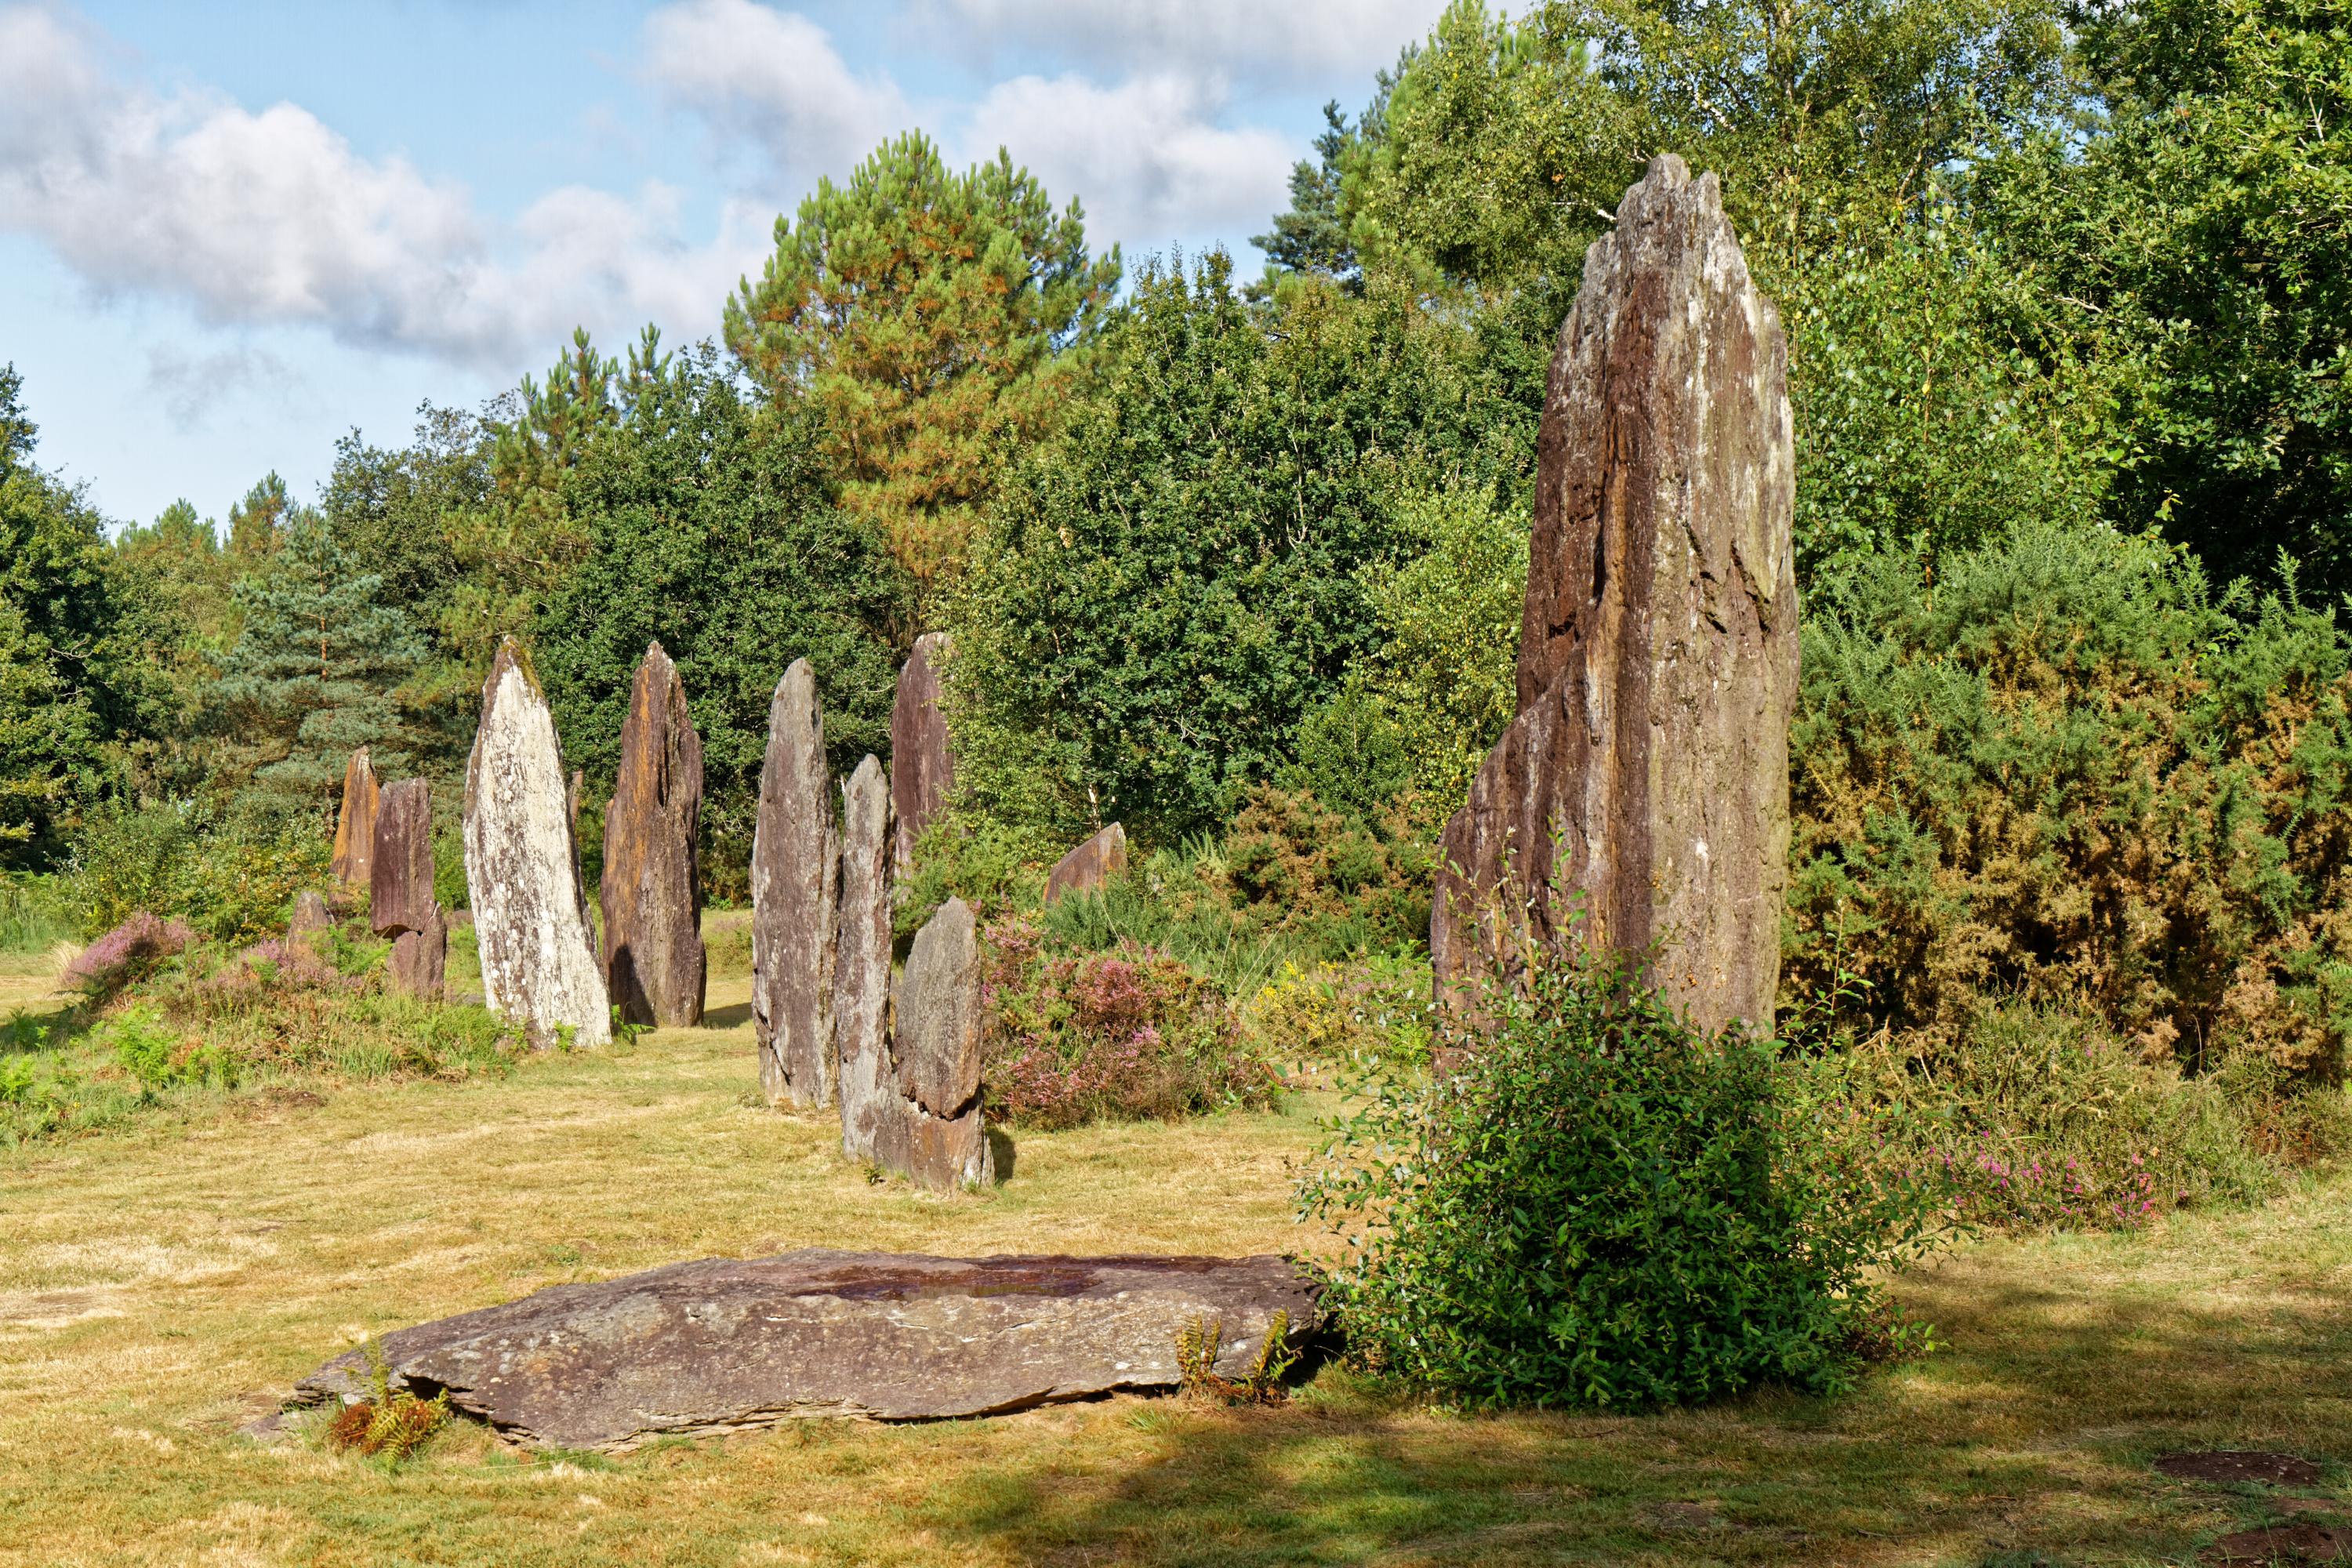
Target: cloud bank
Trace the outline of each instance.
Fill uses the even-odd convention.
[[[1000,145],[1038,174],[1057,200],[1082,199],[1097,246],[1156,247],[1183,237],[1220,237],[1237,247],[1285,205],[1287,168],[1302,149],[1236,112],[1236,84],[1331,76],[1360,79],[1428,24],[1438,0],[1195,0],[1184,6],[1101,5],[1087,0],[909,0],[906,15],[941,50],[973,55],[990,39],[1087,68],[1001,79],[964,104],[918,104],[887,74],[853,69],[824,29],[797,12],[755,0],[669,0],[643,21],[635,70],[656,101],[701,123],[721,180],[719,216],[687,238],[681,191],[656,182],[625,194],[578,184],[544,191],[514,214],[486,212],[465,184],[398,156],[368,157],[308,109],[286,101],[254,110],[203,87],[160,90],[135,77],[110,41],[65,9],[0,1],[0,228],[35,237],[99,299],[140,295],[179,301],[210,327],[313,326],[341,343],[509,372],[585,322],[605,335],[649,320],[699,336],[739,276],[759,269],[773,215],[824,174],[841,176],[886,136],[924,122],[958,163],[993,157]],[[158,384],[185,385],[197,355],[157,366]]]

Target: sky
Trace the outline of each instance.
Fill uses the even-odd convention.
[[[1060,201],[1081,200],[1093,246],[1140,257],[1223,243],[1254,273],[1253,236],[1287,205],[1287,174],[1319,129],[1326,99],[1360,109],[1380,68],[1430,27],[1444,0],[872,0],[840,3],[386,0],[375,5],[0,3],[0,363],[14,363],[40,436],[36,458],[117,521],[145,521],[183,496],[215,518],[272,469],[306,500],[327,476],[340,436],[404,445],[421,403],[471,407],[552,364],[578,324],[614,353],[649,321],[674,344],[716,335],[722,301],[772,249],[773,220],[892,134],[919,127],[960,166],[1005,148]]]

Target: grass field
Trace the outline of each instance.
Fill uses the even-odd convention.
[[[985,1195],[935,1196],[867,1181],[835,1158],[834,1127],[760,1109],[740,973],[713,984],[717,1028],[653,1034],[613,1053],[538,1058],[507,1079],[272,1089],[125,1131],[0,1155],[0,1564],[1503,1563],[2072,1563],[2190,1562],[2216,1534],[2283,1517],[2279,1498],[2165,1480],[2148,1460],[2178,1446],[2284,1447],[2326,1465],[2318,1497],[2352,1497],[2352,1180],[2312,1183],[2259,1213],[2178,1216],[2145,1233],[1977,1243],[1899,1282],[1903,1302],[1937,1323],[1950,1347],[1834,1405],[1773,1395],[1672,1415],[1451,1415],[1387,1400],[1328,1368],[1286,1407],[1231,1412],[1172,1400],[1110,1399],[983,1421],[897,1426],[809,1420],[760,1435],[656,1445],[619,1458],[510,1451],[477,1428],[453,1428],[401,1469],[238,1436],[300,1373],[373,1331],[684,1258],[825,1245],[946,1251],[1290,1251],[1314,1243],[1289,1220],[1288,1169],[1313,1147],[1315,1104],[1265,1115],[1022,1137],[1010,1182]],[[43,984],[0,978],[0,1014]]]

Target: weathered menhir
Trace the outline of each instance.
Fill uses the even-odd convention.
[[[651,643],[635,674],[622,734],[615,788],[605,816],[600,903],[603,919],[600,958],[613,1004],[625,1022],[688,1027],[700,1022],[706,999],[707,957],[699,929],[701,906],[698,839],[704,780],[702,745],[689,713],[682,679],[660,643]]]
[[[396,782],[383,790],[375,819],[371,869],[370,924],[377,935],[394,938],[388,975],[395,992],[436,1002],[443,997],[447,928],[435,892],[430,785],[423,777]]]
[[[815,676],[805,658],[791,664],[773,692],[760,790],[751,866],[753,973],[751,1005],[763,1091],[769,1102],[812,1108],[832,1104],[835,1098],[836,1048],[833,1016],[838,911],[839,845]]]
[[[1794,473],[1784,338],[1774,306],[1755,289],[1711,174],[1694,180],[1680,159],[1662,154],[1623,198],[1614,229],[1589,247],[1581,287],[1556,345],[1541,425],[1534,529],[1517,674],[1518,712],[1444,832],[1431,937],[1435,979],[1449,1005],[1475,1013],[1480,982],[1513,983],[1526,942],[1553,948],[1567,941],[1580,902],[1585,944],[1636,952],[1659,944],[1651,979],[1698,1024],[1772,1026],[1788,839],[1788,731],[1797,688],[1797,605],[1790,533]]]
[[[482,715],[468,764],[464,812],[467,883],[478,943],[485,998],[492,1011],[521,1022],[533,1044],[547,1046],[566,1036],[581,1047],[610,1043],[608,995],[590,934],[566,785],[552,716],[542,692],[510,638],[499,650],[484,686]]]

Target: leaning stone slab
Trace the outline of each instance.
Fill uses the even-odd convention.
[[[888,1045],[893,926],[891,899],[890,784],[879,762],[870,754],[863,759],[845,787],[839,896],[840,911],[834,1016],[838,1049],[839,1096],[844,1154],[854,1161],[876,1159],[881,1127],[897,1108]]]
[[[521,1023],[535,1045],[551,1045],[566,1028],[577,1046],[605,1045],[611,1038],[606,991],[587,927],[576,847],[567,808],[565,779],[551,710],[511,640],[500,649],[485,685],[482,716],[469,762],[464,814],[469,904],[475,919],[486,1003],[493,1011]]]
[[[993,1179],[992,1155],[985,1135],[981,1077],[983,1005],[975,917],[961,899],[950,899],[916,935],[894,998],[892,1051],[897,1105],[879,1125],[876,1156],[879,1163],[936,1189],[983,1185]]]
[[[891,726],[893,805],[896,816],[894,865],[897,875],[905,876],[912,863],[914,848],[924,828],[945,808],[953,792],[953,758],[942,707],[939,665],[950,647],[947,633],[929,633],[918,638],[897,683]]]
[[[803,658],[790,666],[774,691],[761,777],[751,872],[753,951],[752,1008],[762,1088],[770,1102],[812,1107],[832,1104],[835,1094],[835,1037],[833,1013],[836,952],[839,853],[821,713],[813,669]]]
[[[761,1259],[688,1261],[600,1283],[557,1285],[514,1302],[385,1334],[381,1346],[393,1387],[448,1394],[452,1405],[518,1439],[561,1447],[623,1448],[663,1434],[738,1431],[807,1415],[902,1420],[977,1416],[1121,1390],[1159,1391],[1178,1387],[1177,1336],[1199,1324],[1217,1332],[1219,1373],[1243,1377],[1281,1320],[1286,1343],[1300,1346],[1318,1322],[1315,1292],[1297,1267],[1279,1256],[1241,1258],[1002,1256],[971,1259],[812,1249]],[[363,1398],[368,1368],[356,1351],[330,1362],[298,1384],[298,1404]]]
[[[601,956],[613,1002],[626,1021],[667,1026],[691,1026],[702,1019],[707,977],[706,952],[699,932],[698,825],[703,786],[703,751],[676,667],[658,642],[650,645],[636,673],[622,736],[615,790],[605,816],[601,903],[603,921]]]
[[[1700,1024],[1772,1026],[1789,830],[1788,736],[1796,693],[1798,609],[1791,541],[1793,465],[1786,342],[1773,305],[1754,286],[1711,174],[1694,181],[1680,159],[1662,154],[1623,198],[1615,227],[1589,248],[1579,294],[1557,342],[1540,431],[1535,516],[1517,673],[1518,711],[1444,833],[1431,943],[1436,982],[1449,1007],[1475,1016],[1483,984],[1517,983],[1527,954],[1570,942],[1635,953],[1657,946],[1650,978]]]
[[[1128,867],[1128,846],[1123,826],[1113,822],[1066,854],[1049,871],[1043,901],[1049,906],[1065,894],[1097,890]]]
[[[359,747],[348,761],[331,863],[331,874],[343,886],[354,889],[370,885],[374,825],[380,803],[380,790],[367,747]]]

